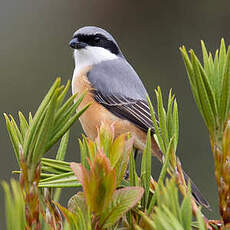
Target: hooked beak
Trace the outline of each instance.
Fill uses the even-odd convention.
[[[86,43],[82,42],[79,41],[78,38],[74,38],[69,42],[69,46],[74,49],[82,49],[86,47],[88,45]]]

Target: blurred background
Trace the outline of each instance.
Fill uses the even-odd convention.
[[[209,218],[218,218],[218,205],[216,186],[213,169],[212,154],[210,150],[208,133],[192,97],[184,66],[179,50],[181,44],[194,49],[201,58],[200,40],[203,39],[206,43],[208,49],[213,52],[219,47],[220,40],[223,36],[228,45],[230,41],[230,32],[229,28],[230,16],[230,1],[196,0],[192,1],[176,0],[129,1],[119,0],[113,1],[103,0],[99,1],[75,0],[41,0],[37,1],[25,0],[0,0],[0,64],[1,78],[0,103],[1,107],[0,132],[1,159],[0,164],[0,180],[8,180],[12,176],[11,171],[18,168],[11,145],[3,117],[3,112],[10,113],[15,117],[20,109],[26,116],[30,110],[33,114],[56,77],[61,76],[64,82],[71,78],[74,66],[72,55],[72,50],[68,47],[68,43],[74,31],[79,28],[86,25],[96,25],[102,27],[112,33],[124,54],[142,79],[150,95],[154,98],[154,88],[160,85],[166,98],[171,87],[178,100],[180,123],[180,134],[178,154],[185,169],[212,205],[213,212],[205,212]],[[78,121],[71,130],[71,137],[66,160],[71,161],[79,161],[79,148],[77,140],[82,132]],[[3,206],[4,200],[2,188],[0,188],[0,225],[4,227],[4,211]],[[61,197],[64,205],[75,190],[65,190]],[[159,169],[159,165],[154,157],[153,167],[154,175],[157,179]]]

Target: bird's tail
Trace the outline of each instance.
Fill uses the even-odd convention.
[[[191,191],[194,198],[197,203],[198,204],[202,206],[207,208],[207,209],[211,210],[211,208],[208,202],[201,193],[197,187],[186,173],[183,170],[183,173],[186,184],[190,183],[191,187]]]
[[[186,184],[190,183],[191,185],[191,190],[193,197],[198,205],[204,206],[205,207],[210,210],[211,210],[211,208],[208,202],[201,193],[197,187],[186,173],[183,170],[183,173]],[[163,154],[159,148],[155,141],[152,141],[152,151],[153,155],[154,155],[161,161],[159,162],[163,162]]]

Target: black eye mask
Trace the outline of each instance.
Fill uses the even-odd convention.
[[[91,46],[101,47],[109,50],[116,55],[119,54],[119,49],[116,44],[112,41],[107,39],[104,35],[100,34],[91,35],[79,34],[76,36],[80,42],[83,42]]]

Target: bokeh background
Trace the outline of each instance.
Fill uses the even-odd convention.
[[[218,48],[222,36],[228,45],[230,41],[230,32],[229,28],[230,16],[230,0],[224,1],[205,0],[199,1],[172,0],[130,1],[119,0],[113,1],[103,0],[99,1],[75,0],[40,0],[36,1],[26,0],[0,0],[0,103],[1,107],[0,128],[0,143],[1,149],[0,172],[0,179],[8,180],[12,176],[11,171],[18,168],[9,139],[2,114],[5,112],[10,113],[15,117],[20,109],[26,116],[30,111],[34,113],[41,100],[57,76],[61,76],[64,82],[72,78],[73,67],[72,50],[68,47],[68,43],[74,31],[80,27],[87,25],[96,25],[104,28],[113,34],[117,40],[123,52],[129,61],[134,67],[146,86],[149,93],[153,96],[154,88],[160,85],[166,98],[171,87],[178,100],[180,121],[180,134],[178,154],[184,167],[210,202],[213,212],[206,213],[209,217],[214,218],[218,216],[216,184],[214,176],[212,156],[209,144],[207,131],[193,99],[179,49],[181,45],[194,49],[201,58],[200,39],[204,40],[209,50],[214,51]],[[66,159],[70,161],[79,161],[79,148],[77,140],[82,131],[78,121],[72,129],[70,143]],[[0,224],[4,230],[4,225],[3,192],[0,187]],[[63,205],[75,190],[67,190],[62,195]],[[159,164],[154,160],[155,177],[159,171]]]

